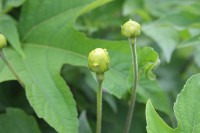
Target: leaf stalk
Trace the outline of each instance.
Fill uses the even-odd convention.
[[[0,56],[4,62],[10,70],[15,77],[21,85],[24,89],[24,84],[20,78],[17,74],[15,70],[10,63],[7,58],[2,48],[0,51]]]
[[[130,46],[132,53],[132,61],[133,69],[133,73],[132,73],[134,78],[133,79],[133,87],[131,96],[131,100],[130,103],[127,117],[125,125],[124,133],[129,133],[130,128],[132,121],[133,114],[135,105],[136,97],[136,93],[138,81],[138,62],[137,55],[136,42],[136,38],[129,38]]]
[[[104,78],[104,74],[96,74],[98,84],[97,93],[97,114],[96,129],[96,133],[101,133],[101,125],[102,121],[101,123],[102,119],[102,85]]]

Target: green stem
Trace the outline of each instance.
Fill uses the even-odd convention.
[[[134,79],[133,84],[133,88],[132,92],[131,99],[128,112],[127,119],[126,121],[124,133],[129,133],[130,128],[132,120],[132,116],[133,116],[134,109],[136,98],[136,92],[138,81],[138,64],[137,57],[136,42],[136,38],[130,38],[129,41],[130,41],[130,45],[132,53],[132,57],[133,71],[133,75]]]
[[[96,129],[96,133],[101,133],[101,128],[102,114],[102,85],[104,78],[104,74],[96,74],[98,83],[97,96],[97,114]]]
[[[0,56],[4,62],[13,74],[18,81],[21,85],[23,88],[24,86],[24,85],[22,81],[17,74],[12,66],[7,59],[4,53],[3,49],[1,49],[0,52]]]

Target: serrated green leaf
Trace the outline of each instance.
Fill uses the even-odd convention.
[[[9,133],[41,133],[41,132],[34,117],[30,116],[29,117],[26,113],[19,109],[9,108],[8,107],[5,114],[1,114],[0,117],[0,132]]]
[[[200,96],[198,95],[200,92],[200,83],[199,85],[200,78],[200,74],[199,74],[192,76],[186,83],[183,89],[179,95],[178,94],[177,100],[174,105],[174,109],[177,119],[178,123],[179,121],[178,128],[180,131],[181,132],[186,132],[199,133],[200,131],[199,125],[200,121],[200,112],[197,110],[200,110],[200,104],[198,104],[199,99],[200,101]]]
[[[21,45],[19,38],[18,32],[17,30],[16,23],[10,16],[6,15],[0,15],[0,33],[5,35],[8,41],[12,46],[20,55],[24,56],[24,54],[22,50]]]
[[[200,110],[200,104],[198,104],[199,99],[200,101],[200,96],[198,95],[200,92],[200,86],[199,82],[200,78],[200,74],[198,74],[193,76],[186,82],[186,83],[183,89],[180,94],[179,94],[175,103],[174,106],[175,115],[177,119],[178,123],[178,127],[175,129],[173,129],[166,125],[165,123],[158,115],[155,111],[150,101],[147,104],[146,109],[147,129],[148,133],[159,133],[165,131],[167,132],[165,133],[199,133],[200,131],[199,122],[200,124],[200,112],[197,110]]]
[[[26,54],[26,58],[24,60],[13,51],[8,49],[10,56],[8,53],[7,55],[12,65],[17,67],[14,68],[18,73],[21,79],[24,83],[26,90],[26,94],[28,99],[30,103],[33,107],[39,117],[43,117],[46,120],[57,130],[61,133],[67,131],[74,133],[78,132],[77,131],[78,124],[77,117],[76,106],[71,93],[65,82],[59,74],[62,65],[61,63],[66,55],[66,54],[59,51],[63,51],[58,49],[60,60],[57,59],[56,51],[53,50],[43,49],[39,46],[38,47],[34,45],[35,46],[30,46],[24,49]],[[32,56],[32,51],[37,51],[37,56]],[[52,59],[56,61],[53,62],[49,61]],[[73,58],[73,55],[67,56]],[[41,75],[43,76],[38,76]]]
[[[150,133],[174,133],[176,133],[172,131],[175,131],[169,127],[160,117],[155,110],[150,100],[147,101],[146,110],[147,128],[146,126],[147,130],[147,132]]]

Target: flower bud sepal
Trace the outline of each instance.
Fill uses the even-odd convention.
[[[104,78],[104,73],[99,74],[101,73],[96,73],[96,76],[97,82],[101,84],[103,82]]]
[[[136,41],[136,38],[128,38],[129,41],[131,45],[135,45]]]

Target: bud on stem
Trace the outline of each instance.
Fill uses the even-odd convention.
[[[7,44],[6,37],[4,35],[0,34],[0,49],[4,48]]]
[[[88,65],[90,70],[98,74],[101,74],[105,72],[109,69],[110,61],[110,59],[107,51],[105,50],[107,49],[97,48],[96,49],[90,52],[88,58]]]
[[[130,18],[130,20],[125,23],[125,24],[121,26],[121,31],[122,35],[123,35],[128,38],[135,38],[140,35],[141,29],[141,28],[140,24],[135,21],[132,21]]]
[[[88,58],[88,66],[90,70],[96,73],[97,83],[98,81],[97,96],[97,112],[96,129],[96,133],[101,133],[101,129],[102,113],[102,85],[104,78],[104,74],[109,68],[110,62],[110,58],[106,49],[98,48],[96,48],[96,49],[90,52]]]
[[[133,113],[135,104],[136,96],[136,92],[138,81],[138,63],[137,59],[136,42],[136,37],[140,35],[141,29],[141,28],[140,24],[130,19],[130,20],[126,22],[122,27],[121,25],[121,31],[122,35],[123,35],[129,39],[131,49],[132,53],[132,61],[133,69],[133,73],[132,73],[134,78],[133,83],[133,87],[130,102],[127,118],[125,125],[124,133],[129,133],[130,128],[132,120]]]

